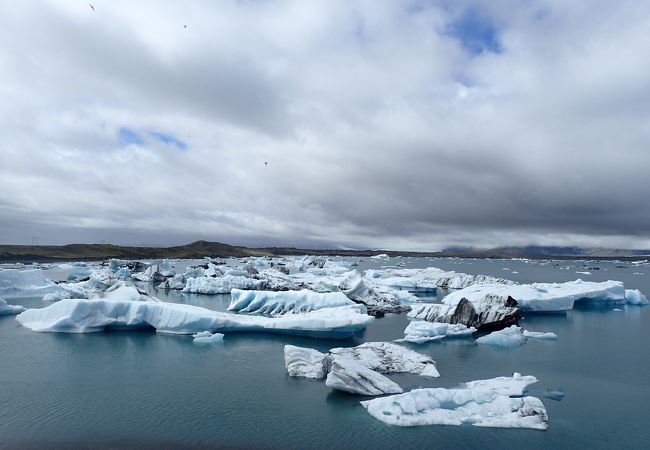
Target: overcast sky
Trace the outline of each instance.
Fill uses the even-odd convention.
[[[165,245],[204,239],[235,244],[436,250],[453,245],[570,245],[650,249],[650,2],[645,0],[413,1],[118,1],[112,0],[78,1],[0,1],[0,243],[30,244],[36,235],[41,245],[80,242]]]

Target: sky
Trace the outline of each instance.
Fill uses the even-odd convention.
[[[19,2],[0,0],[0,244],[22,244],[111,243],[127,245],[176,245],[203,239],[237,245],[438,250],[451,246],[554,245],[650,249],[650,2],[643,0],[410,1],[294,0],[91,1],[64,0]]]

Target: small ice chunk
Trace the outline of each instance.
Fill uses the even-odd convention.
[[[544,392],[544,397],[557,401],[562,401],[565,395],[564,390],[562,389],[546,389]]]
[[[289,345],[285,345],[284,352],[285,365],[289,376],[316,379],[320,379],[325,378],[327,362],[327,355],[317,351],[317,350]]]
[[[454,324],[431,322],[420,320],[414,320],[409,323],[404,332],[405,338],[395,340],[394,342],[409,342],[418,344],[442,339],[446,337],[456,337],[469,336],[477,330],[473,327],[469,328],[461,324]]]
[[[223,342],[224,334],[220,333],[212,333],[209,331],[203,331],[193,335],[193,344],[212,344],[219,343]]]
[[[485,336],[479,338],[475,341],[480,344],[486,344],[501,347],[508,347],[510,348],[522,345],[526,342],[527,338],[522,332],[522,328],[515,325],[509,327],[502,330],[493,332]]]
[[[558,338],[557,334],[550,332],[538,332],[526,330],[524,330],[523,335],[528,338],[531,338],[545,340],[554,340]]]
[[[514,396],[522,396],[526,387],[537,382],[538,381],[536,377],[531,375],[524,376],[517,372],[516,372],[510,377],[499,377],[490,379],[470,381],[461,386],[470,389],[476,389],[491,390],[503,395]]]
[[[635,289],[625,289],[625,299],[627,304],[638,305],[648,305],[648,301],[644,294],[639,291],[641,290]]]
[[[5,315],[13,315],[18,314],[26,310],[25,309],[25,308],[19,305],[12,305],[7,303],[4,299],[0,298],[0,316]]]

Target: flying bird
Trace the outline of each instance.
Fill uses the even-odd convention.
[[[93,12],[95,12],[95,9],[93,5],[91,4],[89,4],[89,5]]]
[[[185,30],[187,27],[187,25],[184,25]]]
[[[264,163],[266,167],[268,164],[268,162],[266,161]]]

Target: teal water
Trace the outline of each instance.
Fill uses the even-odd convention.
[[[612,308],[581,308],[564,315],[529,315],[520,324],[531,331],[555,331],[560,339],[548,342],[531,340],[514,350],[475,345],[472,340],[445,340],[410,348],[434,356],[442,378],[431,380],[411,375],[390,376],[403,387],[452,387],[463,381],[507,375],[515,371],[536,376],[540,381],[529,388],[530,394],[540,397],[549,413],[549,430],[543,431],[441,426],[403,428],[385,425],[368,415],[358,402],[362,398],[332,391],[322,382],[288,378],[283,362],[283,345],[289,344],[327,350],[333,347],[400,338],[408,321],[405,315],[392,315],[377,320],[356,340],[336,341],[262,334],[228,334],[221,346],[196,346],[190,337],[160,335],[150,332],[114,332],[77,335],[36,333],[22,327],[11,317],[0,317],[0,448],[170,448],[189,447],[254,448],[573,448],[647,448],[649,437],[647,406],[650,396],[650,361],[648,354],[650,307],[625,306],[620,312]],[[403,260],[410,267],[434,266],[463,272],[488,274],[523,281],[565,281],[580,278],[596,281],[615,279],[650,295],[650,279],[643,272],[650,267],[610,262],[541,262],[443,259]],[[224,310],[229,297],[155,292],[162,299]],[[543,397],[545,389],[563,389],[566,395],[561,402]],[[39,298],[9,300],[30,307],[44,307]],[[363,261],[358,268],[376,267],[386,263]],[[598,266],[589,276],[574,273]]]

